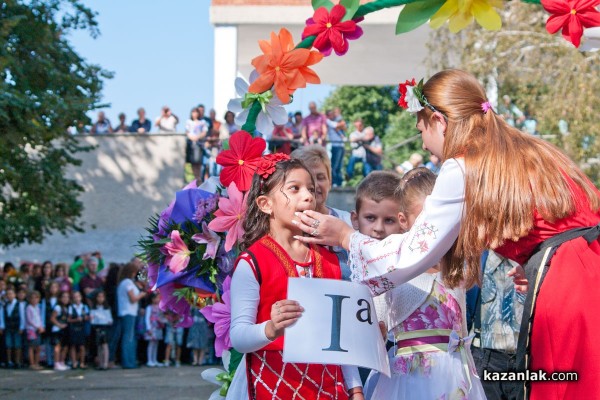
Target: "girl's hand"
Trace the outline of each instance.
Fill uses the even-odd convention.
[[[265,329],[265,333],[268,339],[272,341],[284,334],[284,330],[295,323],[301,315],[304,310],[299,304],[298,302],[290,300],[280,300],[272,305],[271,314],[271,318],[266,325]]]
[[[528,291],[528,281],[526,277],[524,269],[520,266],[517,266],[508,271],[507,276],[512,277],[515,286],[515,290],[520,293],[526,294]]]
[[[364,395],[362,389],[362,387],[355,387],[357,388],[350,389],[348,392],[349,396],[349,400],[364,400]]]
[[[295,214],[298,219],[291,221],[309,236],[295,236],[295,238],[305,243],[309,243],[334,246],[341,246],[349,251],[350,236],[354,231],[354,229],[338,218],[329,215],[325,215],[311,210],[307,210],[302,213],[296,212]]]

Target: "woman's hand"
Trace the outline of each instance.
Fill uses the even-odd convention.
[[[266,324],[265,333],[268,339],[272,341],[284,334],[284,330],[295,323],[302,314],[304,310],[299,304],[298,302],[291,300],[281,300],[272,304],[271,313],[271,320]]]
[[[524,269],[520,266],[517,266],[508,271],[507,276],[512,277],[515,286],[515,290],[519,293],[527,294],[528,290],[528,281],[526,277]]]
[[[349,251],[350,236],[354,231],[354,229],[338,218],[329,215],[325,215],[311,210],[301,213],[297,212],[295,214],[299,221],[295,220],[291,221],[295,224],[305,233],[310,236],[296,236],[295,238],[305,243],[309,243],[334,246],[341,246]]]

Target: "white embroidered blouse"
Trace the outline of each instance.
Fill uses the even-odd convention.
[[[350,237],[350,258],[351,280],[366,284],[374,295],[378,295],[412,279],[424,272],[430,267],[438,263],[457,238],[463,213],[465,181],[464,170],[464,159],[448,159],[442,166],[431,195],[426,198],[422,211],[408,233],[391,235],[380,241],[355,231]]]

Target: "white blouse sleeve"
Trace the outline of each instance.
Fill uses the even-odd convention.
[[[424,272],[430,267],[438,263],[457,238],[463,213],[465,180],[463,159],[450,159],[443,164],[431,195],[426,198],[422,211],[408,233],[391,235],[381,241],[376,240],[356,232],[350,237],[350,256],[351,280],[365,283],[374,295],[384,293]]]
[[[233,347],[238,351],[242,353],[247,353],[259,350],[271,342],[266,336],[265,331],[266,321],[256,325],[256,319],[260,295],[260,286],[255,277],[252,266],[245,260],[241,259],[238,264],[232,278],[231,285],[231,316],[230,337]]]

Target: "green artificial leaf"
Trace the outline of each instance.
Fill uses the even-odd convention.
[[[346,13],[342,21],[346,21],[351,20],[358,9],[360,5],[360,0],[340,0],[340,4],[344,6],[346,9]]]
[[[321,7],[325,7],[329,12],[334,5],[332,1],[328,0],[313,0],[311,1],[313,9],[316,10]]]
[[[445,0],[426,0],[407,4],[402,10],[397,21],[396,28],[396,34],[406,33],[415,29],[429,20],[442,6],[445,2]]]

